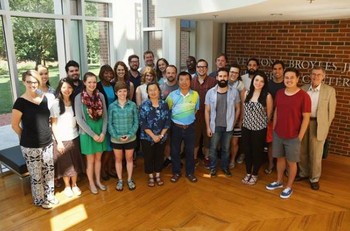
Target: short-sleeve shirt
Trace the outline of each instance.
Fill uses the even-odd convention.
[[[184,96],[181,92],[179,88],[169,94],[166,100],[171,111],[171,119],[174,123],[184,125],[188,125],[192,124],[195,120],[195,114],[199,107],[200,102],[199,95],[196,91],[190,90],[187,95]]]
[[[46,96],[44,96],[40,104],[38,105],[27,100],[21,97],[16,100],[14,104],[13,108],[21,112],[22,114],[21,123],[22,121],[22,131],[20,139],[20,145],[24,147],[31,148],[38,148],[43,147],[49,145],[52,141],[52,136],[51,130],[49,126],[49,122],[50,112],[48,108],[48,104]]]
[[[55,135],[59,136],[54,138],[64,141],[69,141],[74,139],[79,136],[76,119],[74,114],[73,107],[71,106],[65,106],[65,112],[62,114],[60,114],[59,101],[55,100],[50,110],[51,114],[51,117],[56,118],[57,118],[57,128],[58,134]]]
[[[285,89],[280,89],[276,94],[275,103],[275,107],[277,111],[277,118],[276,124],[274,130],[279,137],[286,139],[291,139],[296,138],[299,134],[300,129],[303,118],[303,113],[311,113],[311,100],[309,95],[305,91],[301,90],[294,94],[289,96],[285,94]]]

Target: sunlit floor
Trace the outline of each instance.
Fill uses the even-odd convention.
[[[330,155],[323,163],[323,174],[319,191],[312,191],[307,181],[297,182],[294,187],[294,192],[291,198],[285,200],[278,198],[281,190],[267,191],[264,186],[275,179],[276,173],[265,175],[262,168],[258,183],[254,186],[242,185],[241,180],[244,175],[244,165],[238,165],[232,171],[233,177],[227,179],[219,169],[217,178],[210,178],[207,171],[201,163],[197,168],[196,173],[199,179],[198,183],[190,183],[184,176],[175,184],[169,181],[171,170],[171,165],[162,172],[165,185],[152,188],[147,186],[147,177],[143,170],[143,158],[138,158],[134,176],[137,187],[135,191],[129,191],[126,186],[122,192],[115,191],[115,178],[105,182],[108,186],[107,191],[94,195],[89,192],[86,178],[82,178],[79,185],[83,192],[81,197],[66,198],[63,194],[63,188],[56,189],[56,195],[61,203],[49,211],[32,205],[30,193],[23,196],[21,189],[21,183],[16,175],[8,174],[0,178],[0,230],[350,230],[350,188],[349,183],[350,177],[350,157]]]

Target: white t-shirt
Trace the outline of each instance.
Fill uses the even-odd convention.
[[[72,106],[65,107],[65,111],[64,113],[60,115],[59,104],[58,100],[56,99],[53,104],[50,110],[51,114],[51,117],[56,118],[57,118],[57,129],[58,133],[56,138],[62,141],[67,141],[72,140],[79,136],[76,119],[74,115],[73,108]]]

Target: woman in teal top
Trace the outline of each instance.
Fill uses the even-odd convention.
[[[138,129],[139,124],[138,111],[136,105],[132,100],[128,100],[129,90],[128,85],[124,82],[117,82],[115,86],[115,90],[117,98],[109,107],[108,114],[108,130],[111,136],[111,142],[116,160],[115,164],[118,178],[118,181],[116,186],[116,190],[119,191],[123,190],[122,169],[123,150],[125,150],[126,164],[128,176],[128,186],[130,190],[134,190],[136,187],[134,181],[132,180],[133,164],[133,153],[137,143],[136,140],[136,133]]]
[[[105,191],[107,187],[101,184],[100,178],[101,162],[101,157],[106,148],[105,136],[107,128],[107,110],[104,96],[96,89],[97,83],[97,79],[96,75],[88,71],[84,76],[83,80],[84,84],[82,92],[75,97],[75,110],[77,122],[79,126],[80,140],[81,153],[86,155],[87,163],[87,167],[86,172],[88,177],[91,194],[98,194],[97,186],[101,190]],[[94,181],[94,174],[96,178]]]

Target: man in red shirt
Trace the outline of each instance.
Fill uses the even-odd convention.
[[[286,89],[280,89],[277,93],[275,99],[275,108],[273,120],[273,128],[274,126],[272,150],[273,152],[273,157],[277,158],[277,180],[267,185],[265,189],[272,190],[283,187],[283,174],[288,163],[289,173],[288,180],[284,190],[281,192],[280,197],[284,199],[289,198],[293,192],[292,187],[297,171],[297,164],[300,160],[300,154],[301,142],[308,126],[310,120],[311,106],[311,100],[309,95],[298,87],[298,83],[300,75],[299,71],[294,68],[287,68],[284,73],[284,84],[286,85]]]

